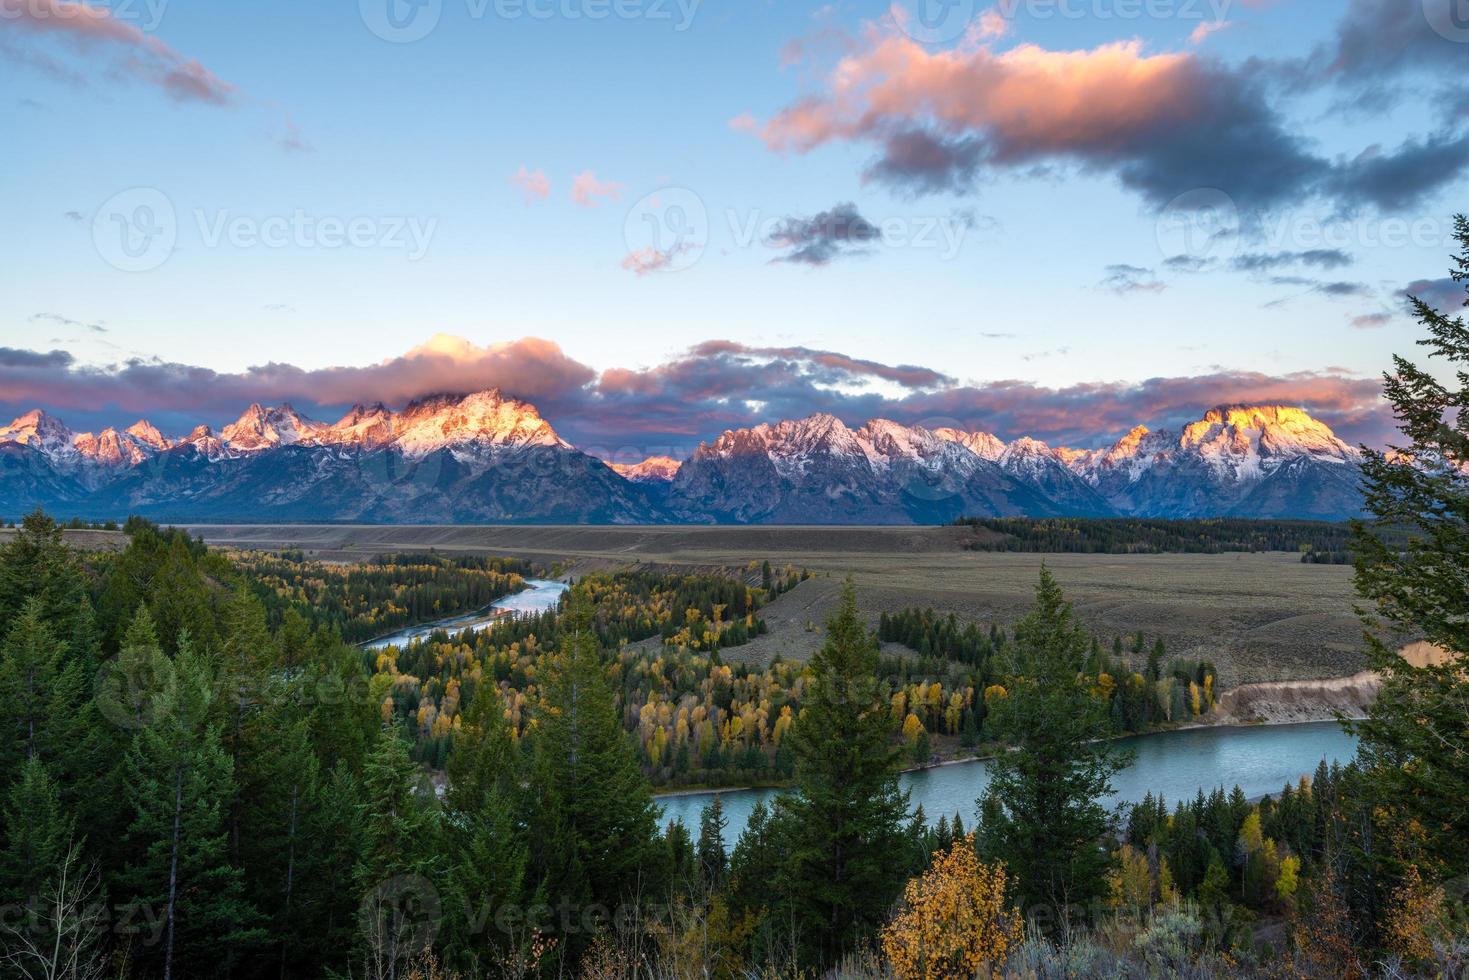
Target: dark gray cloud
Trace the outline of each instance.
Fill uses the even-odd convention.
[[[1418,280],[1411,283],[1404,289],[1404,294],[1417,297],[1441,312],[1452,315],[1460,312],[1469,295],[1466,291],[1466,284],[1448,277],[1435,280]]]
[[[1388,325],[1394,319],[1391,313],[1377,312],[1366,314],[1358,315],[1351,318],[1350,322],[1353,327],[1359,329],[1377,329]]]
[[[1302,276],[1290,275],[1271,276],[1268,281],[1271,285],[1302,288],[1311,292],[1334,298],[1357,297],[1365,297],[1373,295],[1373,289],[1365,283],[1349,281],[1324,281]],[[1270,306],[1282,305],[1284,300],[1275,300],[1265,305]]]
[[[1292,66],[1298,85],[1314,86],[1329,82],[1358,93],[1366,93],[1376,106],[1392,104],[1380,95],[1372,95],[1372,90],[1383,91],[1383,82],[1396,83],[1404,76],[1432,75],[1446,68],[1463,68],[1464,46],[1451,40],[1453,25],[1449,19],[1456,0],[1435,0],[1427,5],[1420,0],[1350,0],[1345,14],[1338,23],[1334,36],[1303,61]],[[1447,28],[1449,37],[1434,28]]]
[[[1313,288],[1316,292],[1333,297],[1368,296],[1372,295],[1372,288],[1365,283],[1348,281],[1329,281],[1316,283]]]
[[[1325,182],[1325,189],[1347,209],[1368,205],[1384,211],[1401,211],[1418,206],[1434,194],[1460,179],[1469,163],[1469,136],[1443,132],[1421,139],[1409,139],[1391,152],[1379,146],[1372,146],[1350,162],[1339,165]]]
[[[1298,252],[1288,251],[1244,253],[1231,259],[1231,267],[1237,271],[1254,272],[1265,271],[1288,266],[1303,265],[1326,269],[1334,269],[1352,264],[1353,258],[1340,249],[1314,249]]]
[[[789,250],[777,258],[773,262],[823,266],[838,258],[867,254],[866,245],[878,239],[880,231],[859,213],[855,205],[849,202],[839,204],[812,217],[789,217],[783,220],[769,236],[768,243],[774,247]]]
[[[74,360],[71,354],[63,350],[52,350],[48,352],[41,352],[0,346],[0,368],[35,369],[64,369],[70,367]]]
[[[1216,262],[1211,258],[1182,254],[1167,257],[1163,264],[1166,269],[1176,272],[1191,273],[1198,273],[1214,267]]]
[[[882,140],[882,152],[865,170],[866,177],[911,194],[963,193],[971,190],[988,154],[985,142],[980,136],[947,137],[915,126],[902,128],[886,134]]]

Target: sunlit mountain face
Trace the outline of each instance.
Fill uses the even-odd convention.
[[[1135,427],[1108,449],[1073,450],[1025,436],[1007,442],[989,433],[904,425],[879,418],[854,428],[828,413],[727,431],[698,447],[685,461],[659,455],[634,463],[606,463],[565,441],[532,404],[489,390],[462,396],[432,396],[393,411],[380,404],[355,406],[333,424],[310,419],[290,406],[252,405],[217,434],[202,425],[173,440],[142,419],[122,432],[76,433],[47,411],[31,410],[0,430],[0,508],[11,513],[39,505],[92,518],[143,513],[173,520],[468,521],[521,522],[938,523],[960,516],[1197,517],[1234,515],[1342,519],[1359,514],[1358,452],[1303,409],[1283,406],[1226,406],[1211,410],[1176,432]]]

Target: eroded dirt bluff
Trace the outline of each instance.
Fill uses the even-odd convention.
[[[1331,720],[1339,714],[1349,717],[1362,717],[1375,699],[1380,683],[1379,675],[1370,670],[1346,677],[1317,680],[1249,683],[1224,691],[1219,698],[1213,722],[1221,724],[1242,723],[1286,723]]]
[[[1376,697],[1381,683],[1380,675],[1372,671],[1363,671],[1350,676],[1317,680],[1280,681],[1243,684],[1223,692],[1219,698],[1214,719],[1215,723],[1285,723],[1330,720],[1340,715],[1353,718],[1364,716]],[[1445,663],[1451,656],[1447,651],[1420,640],[1405,646],[1398,653],[1416,668]]]

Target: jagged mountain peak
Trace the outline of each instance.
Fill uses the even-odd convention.
[[[1006,446],[1005,455],[1010,457],[1031,456],[1043,456],[1049,458],[1055,458],[1054,450],[1045,442],[1028,436],[1015,439]]]
[[[444,448],[503,447],[540,447],[572,449],[530,403],[505,396],[496,388],[464,395],[439,394],[416,400],[395,417],[393,429],[394,444],[408,456],[421,456]]]
[[[267,408],[257,402],[250,405],[235,422],[225,426],[221,433],[222,438],[232,449],[249,452],[300,443],[312,443],[326,426],[307,418],[295,410],[289,403]]]
[[[15,418],[8,426],[0,428],[0,442],[10,441],[25,445],[51,456],[59,456],[74,453],[75,434],[62,422],[42,409],[33,409]]]
[[[152,457],[160,450],[158,446],[134,434],[130,429],[121,433],[115,428],[109,427],[96,434],[84,433],[74,436],[73,445],[82,457],[106,467],[116,467],[136,465]]]
[[[130,435],[144,444],[161,451],[170,448],[172,444],[152,423],[144,419],[140,419],[124,430],[126,435]]]
[[[394,415],[381,401],[369,405],[355,404],[334,424],[321,432],[318,437],[324,443],[342,446],[356,446],[368,449],[375,449],[391,443],[394,437]]]
[[[636,483],[661,483],[674,481],[682,466],[682,462],[666,455],[653,455],[637,463],[608,463],[608,466],[624,478]]]
[[[1249,453],[1252,449],[1264,457],[1291,457],[1305,455],[1344,461],[1358,457],[1357,451],[1336,436],[1329,426],[1297,407],[1273,405],[1226,405],[1207,411],[1201,420],[1186,425],[1180,436],[1180,446],[1218,446],[1222,452],[1226,442],[1231,453]]]
[[[979,431],[969,431],[948,427],[934,429],[934,434],[940,438],[963,446],[981,458],[994,462],[999,460],[1006,448],[1006,443],[991,433]]]
[[[861,454],[862,450],[853,432],[839,419],[828,413],[817,413],[802,419],[784,420],[773,423],[762,423],[750,428],[727,430],[711,443],[702,443],[695,456],[765,455],[776,461],[814,454]]]

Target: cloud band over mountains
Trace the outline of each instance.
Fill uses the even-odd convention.
[[[226,423],[252,402],[291,402],[307,414],[331,422],[350,404],[381,401],[396,407],[426,394],[495,388],[534,404],[565,438],[587,450],[629,457],[637,452],[682,454],[724,430],[827,411],[853,424],[882,416],[905,424],[985,430],[1006,438],[1026,435],[1084,448],[1113,440],[1139,422],[1157,428],[1197,418],[1200,411],[1223,403],[1280,404],[1305,407],[1349,441],[1383,445],[1392,431],[1392,419],[1380,398],[1380,381],[1331,370],[1278,375],[1222,370],[1202,376],[1153,378],[1138,383],[1098,382],[1053,388],[1015,379],[973,385],[921,366],[885,364],[836,352],[799,347],[755,347],[724,340],[707,341],[654,368],[597,370],[569,356],[553,341],[531,338],[483,346],[442,334],[403,355],[371,365],[308,369],[274,362],[231,373],[154,359],[136,359],[110,367],[82,366],[61,353],[0,349],[0,409],[16,414],[36,406],[88,425],[126,424],[144,415],[167,430],[202,420]]]

